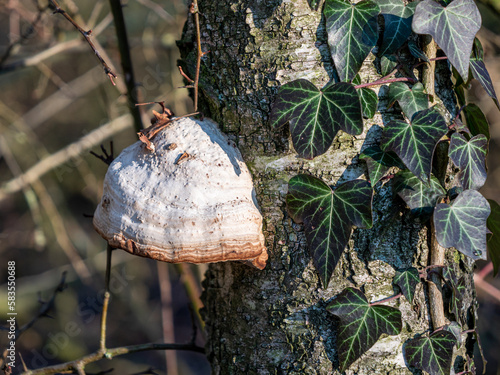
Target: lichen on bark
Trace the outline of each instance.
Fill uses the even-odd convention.
[[[313,10],[308,1],[222,0],[216,2],[200,1],[201,32],[203,51],[211,51],[203,58],[200,82],[201,94],[201,110],[220,124],[221,128],[236,142],[253,175],[258,202],[264,218],[263,228],[270,257],[266,269],[259,271],[237,263],[222,263],[210,265],[203,283],[204,318],[207,326],[207,353],[214,374],[330,374],[338,371],[336,345],[337,319],[325,310],[326,302],[348,286],[362,287],[371,302],[395,294],[392,284],[395,269],[412,266],[422,268],[428,264],[427,226],[415,220],[394,193],[390,184],[377,185],[374,201],[374,228],[367,230],[355,230],[327,288],[323,289],[310,259],[302,226],[293,222],[286,211],[285,201],[288,179],[299,173],[307,173],[321,178],[329,184],[348,179],[363,177],[366,171],[358,156],[360,149],[377,139],[377,132],[366,133],[374,125],[383,126],[385,113],[366,122],[364,135],[354,137],[340,132],[327,153],[311,161],[298,159],[290,144],[288,130],[272,130],[268,120],[273,101],[279,86],[294,79],[306,78],[321,88],[334,77],[321,10]],[[348,369],[347,374],[389,373],[396,374],[410,373],[402,357],[402,345],[409,338],[430,328],[424,284],[418,287],[414,305],[402,298],[389,304],[401,309],[404,322],[400,336],[386,336]],[[179,46],[186,70],[193,72],[194,30],[189,19]],[[378,76],[372,64],[373,56],[365,62],[361,75],[363,83]],[[463,261],[458,269],[471,280],[470,268],[465,270]]]

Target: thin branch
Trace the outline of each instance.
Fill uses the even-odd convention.
[[[197,112],[198,110],[198,94],[199,78],[201,63],[201,58],[203,54],[201,47],[200,24],[199,18],[199,14],[198,1],[197,0],[193,0],[189,10],[191,14],[193,14],[195,22],[196,31],[197,49],[197,55],[196,70],[195,77],[193,85],[194,89],[194,111]]]
[[[143,344],[120,347],[109,349],[103,354],[100,350],[76,360],[56,365],[23,372],[22,375],[42,375],[53,374],[75,370],[79,368],[98,361],[104,358],[109,359],[126,354],[128,354],[145,351],[158,350],[178,350],[191,351],[202,354],[205,354],[205,349],[196,345],[190,344],[177,344],[155,343],[146,343],[148,344]]]
[[[394,82],[406,82],[415,83],[415,81],[413,78],[405,77],[401,77],[397,78],[387,79],[384,77],[380,79],[373,82],[369,82],[364,84],[356,85],[355,87],[356,89],[375,86],[382,85]]]
[[[88,149],[100,144],[106,139],[124,130],[132,125],[132,118],[128,113],[111,121],[94,130],[80,139],[37,163],[21,175],[3,184],[0,189],[0,202],[5,199],[10,195],[37,181],[40,177],[70,160],[77,157]]]
[[[118,44],[123,72],[127,89],[127,96],[129,104],[129,109],[134,119],[134,123],[135,131],[138,132],[142,130],[143,126],[140,111],[135,105],[138,102],[137,97],[138,93],[135,80],[132,61],[124,17],[122,9],[122,5],[120,0],[109,0],[110,7],[113,15]]]
[[[49,0],[55,9],[53,13],[58,13],[63,15],[83,36],[87,42],[102,65],[106,74],[109,78],[113,85],[115,85],[114,78],[117,78],[116,74],[112,70],[101,56],[99,52],[94,45],[90,38],[92,30],[85,31],[68,15],[66,11],[61,8],[60,7],[56,0]]]
[[[27,30],[14,42],[9,45],[4,53],[0,59],[0,70],[2,70],[4,66],[5,61],[9,58],[12,51],[14,47],[22,43],[30,37],[33,33],[35,28],[40,21],[44,12],[48,7],[41,8],[40,6],[36,17]]]
[[[400,293],[395,295],[384,299],[379,301],[374,302],[369,304],[371,306],[373,306],[389,302],[389,301],[400,298],[402,295],[402,293]]]
[[[2,66],[0,64],[0,73],[6,73],[14,70],[18,68],[33,66],[59,53],[78,47],[83,46],[83,40],[77,38],[61,43],[55,45],[32,56],[27,57]],[[93,35],[96,36],[100,34],[112,21],[112,16],[110,13],[93,29]]]
[[[435,64],[437,50],[437,46],[435,42],[430,35],[426,35],[422,37],[424,41],[423,51],[430,61],[430,63],[424,65],[422,72],[422,78],[421,80],[426,91],[429,96],[430,103],[434,102],[435,90]]]

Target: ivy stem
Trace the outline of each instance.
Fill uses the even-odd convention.
[[[429,96],[429,100],[432,104],[434,102],[435,90],[435,64],[437,49],[437,45],[429,34],[423,37],[424,41],[423,51],[431,61],[423,66],[422,75],[422,82],[426,91]]]
[[[399,294],[389,297],[379,301],[374,302],[369,304],[371,306],[373,306],[388,302],[395,299],[400,298],[402,295],[402,293],[399,293]]]
[[[397,78],[387,79],[384,77],[380,79],[373,82],[369,82],[364,84],[356,85],[355,88],[357,89],[367,87],[376,86],[394,82],[408,82],[415,83],[415,80],[411,78],[407,77],[401,77]]]
[[[444,314],[444,305],[442,295],[441,279],[439,274],[432,272],[429,276],[428,286],[429,294],[430,313],[432,322],[433,329],[436,330],[446,324],[446,320]],[[433,266],[444,266],[445,256],[445,248],[440,245],[437,240],[433,218],[431,218],[430,229],[430,264]]]

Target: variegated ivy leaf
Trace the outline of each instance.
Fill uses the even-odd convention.
[[[320,179],[309,175],[301,174],[290,179],[286,201],[288,211],[293,220],[298,223],[303,223],[308,247],[316,269],[324,287],[326,287],[345,247],[349,239],[353,225],[362,228],[370,228],[372,224],[372,216],[371,207],[373,191],[368,183],[362,180],[356,180],[345,182],[333,190]]]
[[[280,87],[277,98],[271,113],[271,124],[277,128],[289,122],[293,145],[301,158],[311,159],[326,152],[338,131],[342,130],[352,135],[358,135],[362,133],[363,127],[361,106],[358,95],[353,85],[349,83],[339,83],[328,86],[322,90],[317,89],[310,81],[299,79],[286,84]]]
[[[412,2],[407,5],[401,0],[378,0],[377,3],[379,5],[381,13],[384,19],[384,30],[382,42],[378,52],[379,55],[392,54],[396,52],[406,41],[410,35],[412,30],[412,20],[417,2]]]
[[[404,164],[394,152],[385,152],[377,145],[370,147],[366,149],[361,153],[359,158],[362,160],[365,160],[367,167],[370,180],[372,186],[375,186],[379,180],[383,177],[391,167],[405,168]]]
[[[497,97],[491,78],[487,70],[484,62],[483,49],[479,39],[475,38],[473,51],[470,62],[470,67],[473,77],[479,82],[486,92],[493,100],[500,110],[500,104]]]
[[[356,4],[352,4],[348,1],[340,0],[325,0],[324,13],[326,20],[326,27],[328,35],[328,42],[330,50],[340,81],[351,81],[359,71],[363,62],[377,42],[378,37],[377,28],[377,16],[381,10],[375,2],[368,0],[361,1]]]
[[[450,62],[457,70],[466,82],[468,78],[469,64],[472,47],[476,33],[479,31],[481,24],[481,17],[474,0],[455,0],[445,7],[433,0],[423,0],[417,5],[413,19],[412,27],[414,32],[420,34],[430,34],[439,46],[444,51]]]
[[[485,135],[480,134],[473,137],[468,141],[461,133],[454,133],[451,138],[449,149],[449,157],[453,162],[461,171],[459,177],[461,185],[465,190],[470,189],[479,190],[484,184],[487,178],[485,160],[486,158],[488,141]]]
[[[470,103],[465,106],[463,110],[467,124],[467,127],[473,136],[481,134],[485,135],[488,140],[490,139],[489,126],[488,122],[484,114],[476,104]]]
[[[455,199],[451,205],[442,203],[437,205],[434,214],[434,223],[436,231],[436,238],[440,245],[444,247],[454,247],[461,252],[475,260],[480,259],[486,259],[486,221],[490,213],[490,206],[487,200],[478,192],[474,190],[465,190]]]
[[[412,173],[409,171],[399,171],[394,178],[394,190],[405,202],[411,210],[412,214],[419,216],[423,216],[427,218],[434,210],[434,208],[438,202],[439,198],[446,196],[446,191],[440,184],[437,178],[431,175],[430,183],[429,185],[425,184]]]
[[[500,268],[500,205],[496,201],[492,200],[488,200],[491,208],[491,212],[487,220],[487,228],[492,232],[488,236],[487,249],[494,267],[494,275],[497,275]]]
[[[375,344],[382,334],[395,335],[399,334],[402,328],[401,313],[398,309],[389,306],[379,305],[371,306],[362,292],[358,289],[348,287],[332,301],[328,305],[326,310],[340,318],[340,322],[338,336],[338,343],[337,352],[339,356],[340,368],[340,372],[344,372],[348,367]]]
[[[423,336],[408,340],[403,347],[403,354],[408,364],[412,367],[425,371],[431,375],[450,375],[453,353],[453,349],[456,342],[455,336],[450,331],[440,330],[428,336]]]
[[[371,89],[364,87],[356,89],[358,93],[360,100],[362,109],[363,117],[369,119],[374,116],[377,109],[378,103],[378,97],[376,93]],[[353,85],[357,85],[361,84],[361,80],[358,74],[353,80]]]
[[[436,109],[432,108],[419,112],[415,114],[410,124],[400,120],[392,121],[385,125],[381,141],[381,148],[385,151],[392,150],[398,155],[411,172],[425,183],[429,182],[432,165],[432,158],[437,142],[447,133],[448,129],[445,121]]]
[[[419,273],[417,269],[413,267],[410,268],[396,271],[396,274],[392,283],[396,285],[400,288],[401,292],[410,303],[412,303],[414,298],[415,292],[417,286],[420,281]]]
[[[411,89],[403,82],[394,82],[389,87],[389,92],[388,97],[390,106],[396,101],[397,101],[407,118],[411,120],[415,114],[428,108],[428,95],[424,91],[424,87],[420,82],[414,85]]]

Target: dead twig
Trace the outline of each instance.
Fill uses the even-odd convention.
[[[113,79],[118,77],[116,75],[108,65],[94,45],[90,38],[92,30],[86,31],[77,24],[68,14],[64,9],[60,8],[59,4],[54,0],[49,0],[51,5],[54,7],[54,13],[58,13],[62,15],[80,32],[87,42],[102,65],[106,74],[110,80],[113,85],[116,85]]]

